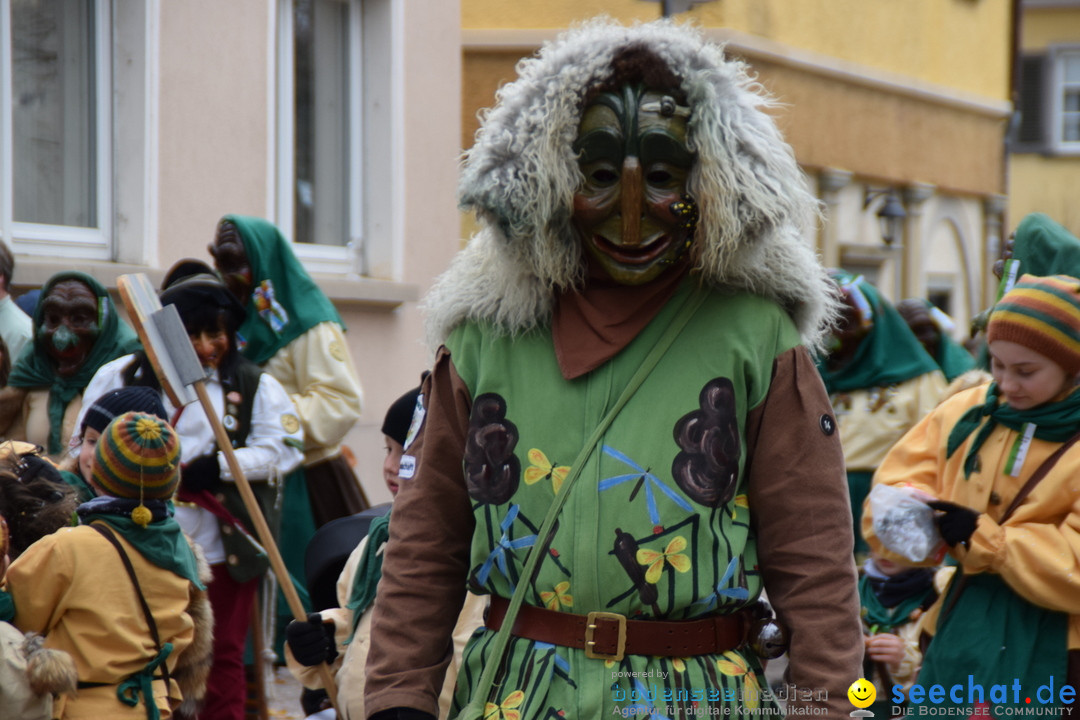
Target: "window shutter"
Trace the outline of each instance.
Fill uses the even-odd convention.
[[[1018,85],[1018,105],[1019,121],[1016,126],[1015,137],[1016,149],[1024,149],[1028,150],[1041,149],[1047,144],[1046,129],[1046,119],[1048,99],[1046,92],[1047,60],[1046,55],[1031,55],[1022,57],[1020,61],[1020,75]]]

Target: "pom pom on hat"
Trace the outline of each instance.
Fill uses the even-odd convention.
[[[95,449],[92,467],[92,479],[107,494],[115,497],[139,499],[171,499],[179,481],[179,464],[180,446],[178,436],[170,425],[159,418],[145,413],[129,412],[114,419],[104,430]]]
[[[1044,277],[1024,275],[995,305],[990,315],[986,331],[988,344],[998,340],[1013,342],[1033,350],[1058,364],[1070,375],[1080,374],[1080,279],[1064,275]]]

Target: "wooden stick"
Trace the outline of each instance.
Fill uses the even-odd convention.
[[[218,446],[225,456],[226,460],[242,499],[254,525],[257,534],[267,553],[273,571],[277,577],[282,591],[295,619],[302,622],[306,621],[307,616],[301,600],[293,584],[269,527],[260,509],[253,491],[236,457],[226,430],[215,411],[205,386],[205,380],[200,380],[192,384],[214,432]],[[325,662],[319,665],[320,676],[332,703],[337,710],[337,691],[336,684],[332,671]]]
[[[256,700],[259,720],[269,720],[265,667],[266,663],[264,656],[266,652],[266,646],[262,623],[262,616],[259,605],[259,592],[253,598],[253,609],[251,627],[252,637],[254,683],[257,696]]]

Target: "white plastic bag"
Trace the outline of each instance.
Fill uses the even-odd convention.
[[[912,488],[876,485],[869,494],[873,530],[886,548],[914,562],[921,562],[931,557],[943,542],[934,520],[934,510],[916,496]]]

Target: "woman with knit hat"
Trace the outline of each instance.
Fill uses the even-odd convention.
[[[1080,500],[1075,479],[1080,471],[1080,447],[1071,444],[1080,437],[1080,280],[1067,276],[1037,277],[1026,274],[995,306],[988,320],[987,336],[993,383],[954,394],[911,430],[887,455],[874,477],[874,485],[908,486],[927,497],[944,543],[958,568],[949,588],[926,616],[923,629],[933,636],[918,681],[922,687],[962,685],[962,698],[946,697],[946,706],[992,704],[995,716],[1037,700],[1044,705],[1070,704],[1075,697],[1036,695],[1038,687],[1046,684],[1080,686]],[[868,502],[862,525],[871,547],[897,560],[875,535]],[[991,693],[992,685],[1009,684],[1009,692]],[[970,683],[981,684],[986,692],[968,693]],[[1014,678],[1020,683],[1020,693],[1011,690]]]
[[[173,428],[157,417],[140,413],[125,413],[108,424],[95,448],[91,482],[99,496],[79,507],[80,526],[63,529],[32,544],[8,569],[4,589],[14,603],[13,624],[22,631],[46,635],[45,646],[66,651],[73,658],[79,679],[78,695],[62,697],[52,717],[89,719],[169,718],[182,700],[196,700],[204,687],[209,664],[211,615],[205,596],[207,573],[173,517],[172,496],[179,482],[180,442]]]

